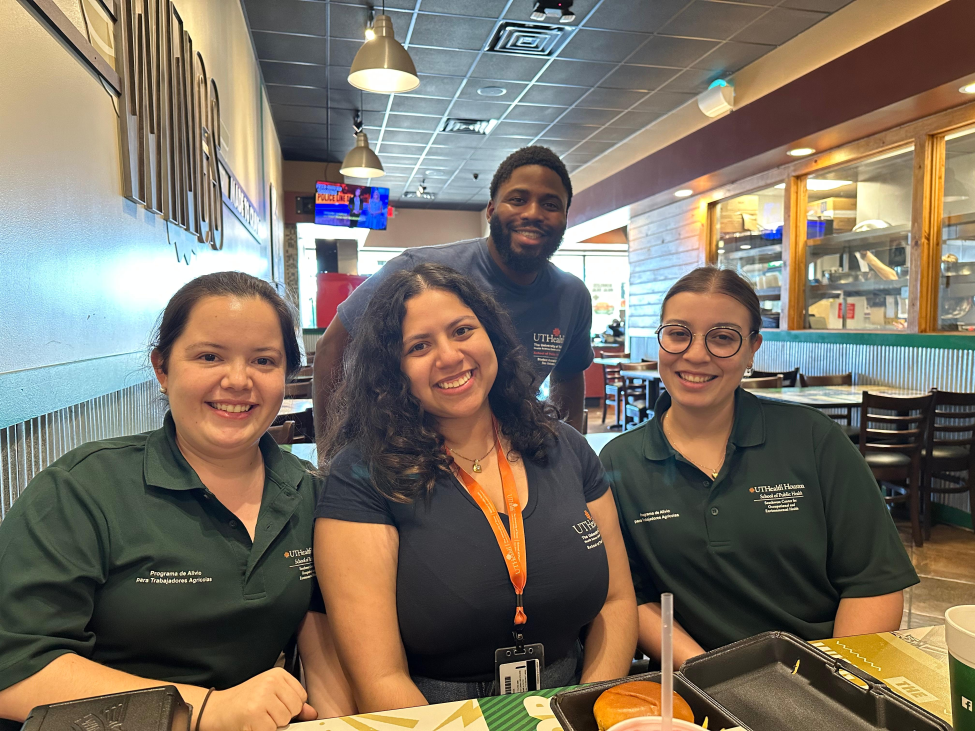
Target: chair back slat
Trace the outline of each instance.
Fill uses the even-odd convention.
[[[971,450],[975,450],[975,393],[965,393],[944,391],[932,389],[933,402],[932,409],[932,418],[926,447],[929,451],[936,447],[967,447]]]
[[[761,371],[753,370],[751,375],[755,378],[769,378],[777,376],[781,376],[783,381],[782,386],[787,387],[796,387],[800,369],[797,367],[787,371]]]
[[[859,447],[862,454],[874,451],[894,451],[909,455],[918,459],[925,445],[932,408],[933,394],[916,397],[894,397],[877,395],[867,391],[862,394]],[[875,428],[871,425],[893,426],[898,428],[891,429]]]
[[[853,377],[852,372],[841,374],[834,374],[815,376],[811,376],[803,374],[799,374],[799,386],[804,387],[835,386],[842,385],[853,385]]]
[[[784,379],[780,373],[776,375],[766,377],[744,378],[740,381],[743,388],[752,389],[783,388]]]

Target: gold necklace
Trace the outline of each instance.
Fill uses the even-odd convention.
[[[713,469],[704,467],[688,457],[679,449],[676,450],[689,462],[703,472],[711,475],[712,479],[716,479],[720,471],[720,465],[718,469]],[[669,411],[666,411],[661,421],[664,432],[673,445],[673,434],[667,435],[667,424],[669,421]]]
[[[494,443],[490,448],[481,458],[473,459],[460,454],[455,450],[448,447],[450,454],[454,456],[460,457],[466,461],[473,462],[472,471],[475,473],[480,473],[483,471],[480,462],[493,452],[495,448]]]

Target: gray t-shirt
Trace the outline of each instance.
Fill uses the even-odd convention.
[[[531,285],[519,285],[511,281],[490,256],[486,238],[479,238],[449,244],[409,249],[388,262],[350,295],[338,308],[337,314],[347,331],[354,337],[356,325],[373,293],[384,278],[397,271],[411,269],[421,263],[440,263],[472,278],[496,299],[511,317],[520,340],[540,377],[544,379],[553,369],[568,376],[585,370],[593,360],[590,335],[592,312],[591,296],[582,280],[547,262]]]

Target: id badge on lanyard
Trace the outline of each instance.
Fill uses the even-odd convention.
[[[527,556],[525,543],[522,507],[519,502],[514,476],[501,445],[497,425],[495,421],[495,444],[504,497],[511,528],[510,535],[492,502],[480,484],[464,470],[457,466],[461,481],[487,518],[503,555],[510,579],[515,591],[514,646],[499,648],[495,651],[496,682],[500,694],[507,694],[532,691],[541,689],[541,675],[544,668],[544,647],[539,643],[525,644],[521,627],[528,621],[523,602],[523,591],[527,581]]]

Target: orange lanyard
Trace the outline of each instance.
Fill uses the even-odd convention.
[[[523,606],[523,591],[527,581],[527,557],[524,536],[524,526],[521,506],[519,502],[513,473],[501,446],[496,423],[495,426],[495,447],[497,452],[503,492],[511,529],[510,536],[494,505],[480,484],[458,465],[461,481],[489,521],[505,560],[510,579],[515,591],[516,599],[515,626],[524,624],[528,621]]]

